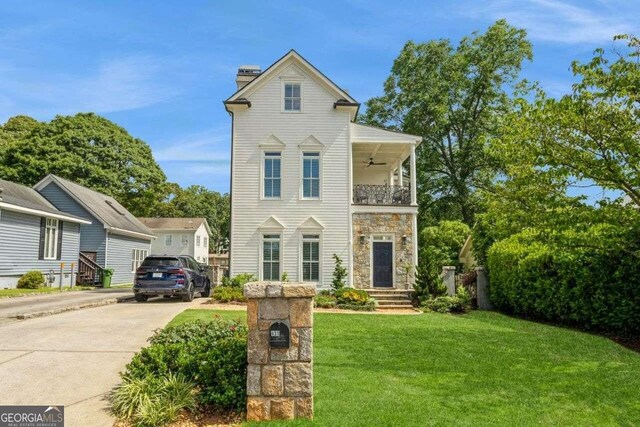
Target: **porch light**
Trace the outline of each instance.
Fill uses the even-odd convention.
[[[402,241],[402,245],[405,246],[406,246],[408,238],[407,235],[404,235],[401,237]]]
[[[359,237],[360,243],[362,245],[366,244],[365,243],[366,236],[363,234],[362,233]]]

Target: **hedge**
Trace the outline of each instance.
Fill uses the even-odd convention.
[[[637,236],[629,236],[623,245],[591,245],[562,240],[551,243],[545,242],[534,233],[524,232],[493,244],[488,252],[487,264],[490,275],[489,296],[496,308],[509,313],[591,329],[626,334],[636,335],[640,333],[640,258],[631,254],[639,249]]]

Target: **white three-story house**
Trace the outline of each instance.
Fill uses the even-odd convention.
[[[417,262],[415,150],[422,138],[355,123],[360,104],[296,52],[292,50],[262,72],[255,66],[243,66],[238,70],[237,91],[223,103],[232,119],[230,274],[252,273],[260,280],[279,281],[285,272],[290,281],[312,282],[323,288],[330,286],[335,265],[333,254],[339,256],[348,272],[348,284],[357,288],[385,288],[410,289],[414,279],[413,269]]]

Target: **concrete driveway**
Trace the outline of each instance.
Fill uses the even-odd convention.
[[[20,297],[4,298],[0,298],[0,324],[5,323],[10,319],[20,315],[25,315],[33,317],[37,317],[51,313],[56,313],[93,305],[106,305],[106,303],[113,302],[117,299],[128,298],[133,296],[133,292],[131,288],[117,288],[112,288],[78,291],[73,291],[57,293],[36,295],[29,295]]]
[[[134,353],[144,346],[154,329],[162,327],[184,309],[202,304],[207,299],[197,298],[191,303],[184,303],[177,299],[154,298],[146,303],[129,302],[68,312],[51,316],[18,321],[0,325],[0,404],[65,405],[66,426],[113,426],[114,419],[106,412],[105,394],[120,381],[118,374],[130,360]]]

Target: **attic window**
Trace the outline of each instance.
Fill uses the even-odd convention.
[[[301,112],[301,83],[284,83],[284,111],[291,112]]]
[[[118,209],[111,201],[107,200],[106,199],[106,203],[115,211],[119,214],[123,216],[125,216],[125,214]]]

